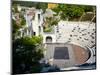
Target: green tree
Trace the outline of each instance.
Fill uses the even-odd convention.
[[[12,38],[14,41],[14,37],[15,39],[17,32],[18,34],[18,30],[20,29],[20,26],[16,24],[16,22],[13,18],[12,21]]]
[[[78,19],[84,12],[93,12],[94,8],[93,10],[94,6],[78,5],[74,5],[64,4],[59,4],[58,7],[54,8],[53,10],[57,13],[59,14],[60,12],[61,19],[64,20],[69,19],[70,20],[74,20],[74,18]]]
[[[12,7],[12,9],[13,7],[12,12],[17,13],[19,13],[18,9],[16,4],[13,4]]]
[[[23,15],[22,16],[20,12],[19,14],[20,14],[19,18],[20,17],[19,23],[17,23],[17,21],[13,19],[12,20],[12,30],[13,40],[15,38],[18,33],[18,31],[19,29],[24,27],[26,25],[26,21]]]
[[[45,25],[44,30],[44,32],[51,32],[53,28],[52,26],[57,25],[59,21],[59,19],[54,16],[52,17],[46,17],[46,21],[44,27]]]
[[[41,35],[40,37],[33,36],[35,37],[30,37],[32,38],[28,37],[24,37],[19,39],[14,40],[13,45],[13,73],[16,74],[32,73],[40,72],[41,68],[41,66],[39,62],[39,61],[43,56],[43,48],[41,43],[42,39]]]
[[[36,3],[36,7],[35,5],[36,9],[42,9],[45,13],[46,8],[47,10],[48,4],[46,3]]]
[[[21,26],[25,26],[26,22],[26,21],[23,15],[21,15],[20,19],[21,17],[21,24],[20,22]]]

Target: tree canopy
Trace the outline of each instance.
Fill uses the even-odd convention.
[[[42,37],[37,37],[35,36],[31,38],[29,37],[24,37],[17,39],[13,42],[13,72],[17,74],[21,74],[22,72],[22,74],[27,73],[39,72],[41,69],[41,65],[40,67],[39,61],[43,56],[43,48],[41,44],[40,44],[42,40]]]
[[[68,18],[70,20],[75,19],[73,18],[78,18],[85,12],[93,12],[93,8],[95,8],[93,6],[79,5],[75,5],[63,4],[59,4],[58,7],[54,8],[53,10],[57,13],[59,14],[60,12],[61,19],[66,20]]]

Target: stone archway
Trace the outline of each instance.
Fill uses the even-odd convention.
[[[47,36],[46,39],[46,43],[52,43],[52,37],[51,36]]]

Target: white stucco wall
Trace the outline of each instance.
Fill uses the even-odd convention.
[[[41,29],[41,34],[43,31],[42,25],[43,21],[43,16],[41,14],[43,13],[39,10],[38,9],[35,13],[35,17],[33,21],[32,19],[32,28],[35,33],[36,31],[36,35],[37,37],[40,33],[39,32],[39,25]],[[38,18],[38,14],[40,14],[40,21]]]

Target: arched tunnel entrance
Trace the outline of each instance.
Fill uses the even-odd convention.
[[[46,43],[52,43],[52,37],[51,36],[47,36],[46,39]]]

